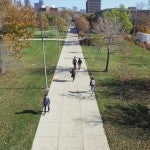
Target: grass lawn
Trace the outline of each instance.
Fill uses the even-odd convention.
[[[119,99],[119,95],[121,86],[121,82],[119,81],[117,73],[115,73],[116,68],[119,63],[119,52],[115,52],[111,53],[110,64],[108,72],[102,72],[105,68],[106,53],[105,49],[99,52],[92,47],[83,46],[84,55],[88,68],[90,75],[94,77],[96,81],[96,90],[95,92],[97,100],[98,106],[102,115],[102,118],[104,122],[104,126],[111,150],[146,150],[150,149],[150,115],[148,105],[150,106],[150,52],[142,49],[131,43],[127,43],[131,46],[131,55],[126,58],[127,61],[132,72],[133,73],[129,73],[133,75],[130,79],[124,82],[123,95],[123,100]]]
[[[1,105],[0,114],[0,150],[27,150],[31,149],[31,147],[42,110],[42,99],[45,92],[45,80],[43,62],[42,46],[41,41],[34,41],[32,47],[26,49],[22,51],[21,65],[14,71],[8,73],[0,77],[0,101]],[[48,84],[50,85],[55,69],[59,57],[58,46],[58,41],[45,41],[45,47],[47,67],[48,79]]]
[[[67,30],[67,29],[66,27],[66,31],[59,31],[54,27],[50,27],[49,30],[44,31],[43,29],[43,34],[42,32],[43,36],[43,37],[50,38],[58,38],[59,35],[59,38],[65,38]],[[41,38],[41,30],[37,28],[35,30],[34,37],[37,38]]]

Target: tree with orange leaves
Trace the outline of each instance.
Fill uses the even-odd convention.
[[[9,57],[13,56],[17,56],[18,58],[18,55],[14,55],[14,54],[18,54],[23,48],[28,46],[29,45],[28,41],[24,40],[32,36],[33,32],[32,28],[35,27],[36,23],[36,16],[34,10],[33,11],[30,7],[18,8],[12,4],[10,0],[0,0],[0,73],[4,73],[7,69],[12,67],[7,67],[13,64],[13,62],[7,60],[14,60]]]

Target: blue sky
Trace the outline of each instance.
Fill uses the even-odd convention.
[[[77,10],[81,9],[85,9],[85,6],[86,0],[44,0],[44,2],[45,6],[49,6],[62,7],[73,8],[71,7],[75,6],[79,9]],[[102,0],[102,9],[111,8],[118,7],[121,5],[119,4],[123,4],[127,7],[132,6],[136,6],[138,2],[139,3],[142,2],[146,4],[148,3],[148,0]],[[40,1],[38,0],[30,0],[32,5],[36,2]]]

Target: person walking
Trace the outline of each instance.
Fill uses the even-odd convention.
[[[46,115],[46,109],[48,106],[48,113],[50,110],[50,99],[47,95],[46,93],[43,99],[44,112]]]
[[[92,94],[94,93],[95,87],[95,81],[93,77],[92,76],[90,83]]]
[[[75,79],[76,72],[74,67],[73,69],[72,67],[71,73],[70,71],[71,75],[72,79],[73,77],[73,82]]]
[[[79,58],[77,64],[78,62],[78,70],[82,69],[81,68],[82,61],[81,58]]]
[[[72,61],[74,68],[75,70],[76,68],[77,61],[75,56]]]

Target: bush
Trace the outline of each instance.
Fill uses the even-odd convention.
[[[79,41],[81,46],[85,45],[88,46],[92,46],[93,45],[91,41],[91,39],[84,38],[86,39],[83,39]]]

